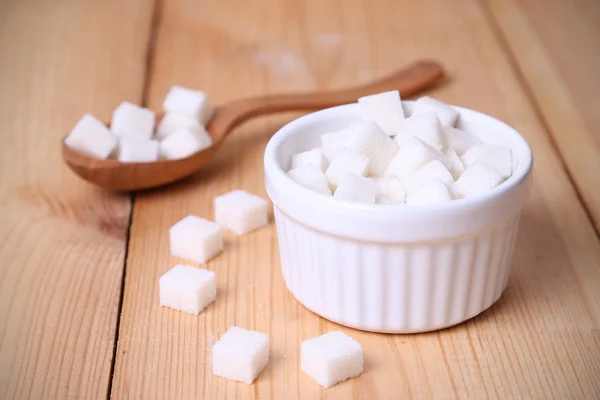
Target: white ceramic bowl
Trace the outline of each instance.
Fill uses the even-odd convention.
[[[343,325],[363,330],[394,333],[413,333],[439,329],[457,324],[477,315],[497,301],[506,287],[521,210],[530,193],[532,154],[527,142],[512,128],[497,119],[468,109],[456,107],[460,114],[458,127],[481,137],[484,142],[511,147],[515,159],[514,174],[505,182],[484,195],[437,205],[374,205],[339,201],[300,186],[286,175],[293,154],[319,146],[321,134],[343,128],[360,119],[358,105],[351,104],[315,112],[294,120],[279,130],[268,143],[264,158],[266,190],[274,205],[275,216],[283,276],[288,288],[298,301],[309,309],[327,319]],[[414,102],[404,102],[405,109],[410,114]]]

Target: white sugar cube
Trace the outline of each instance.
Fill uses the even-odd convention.
[[[359,376],[363,371],[363,350],[361,345],[356,341],[342,332],[334,331],[309,340],[305,340],[301,345],[301,370],[312,378],[320,385],[327,388],[351,378]]]
[[[369,163],[369,159],[359,153],[346,149],[341,149],[335,156],[331,162],[326,172],[326,174],[329,184],[332,189],[336,188],[342,176],[349,171],[360,175],[365,175],[367,172]]]
[[[166,113],[158,125],[155,134],[157,139],[161,140],[165,138],[169,135],[181,129],[185,129],[198,130],[200,124],[198,121],[186,116],[179,114],[170,112],[172,113]]]
[[[375,197],[376,203],[381,204],[401,204],[405,203],[405,192],[401,181],[397,178],[377,178],[374,179],[376,186],[376,193]]]
[[[212,109],[204,92],[190,89],[175,85],[176,86],[172,86],[163,103],[163,110],[167,113],[175,113],[183,115],[195,120],[204,125],[206,125],[212,115]]]
[[[122,102],[113,112],[110,129],[116,136],[123,137],[132,137],[149,140],[153,136],[155,121],[155,112],[128,102]]]
[[[306,165],[314,165],[322,171],[325,172],[329,164],[328,159],[324,156],[323,152],[320,148],[316,148],[311,150],[295,154],[292,157],[292,168],[300,167]]]
[[[411,192],[408,192],[406,198],[406,204],[413,205],[424,205],[444,203],[452,200],[452,197],[447,185],[442,180],[436,180],[426,185],[420,186]]]
[[[445,139],[442,127],[438,118],[435,112],[426,112],[417,115],[413,114],[410,118],[404,120],[399,129],[397,134],[396,141],[400,147],[404,147],[405,145],[409,144],[408,140],[409,135],[417,138],[440,152],[445,146]]]
[[[451,174],[454,179],[458,179],[465,169],[463,164],[456,152],[452,148],[451,150],[446,151],[442,157],[441,161]]]
[[[483,160],[477,160],[472,165],[467,168],[458,180],[454,184],[453,189],[457,196],[465,198],[485,193],[486,192],[497,186],[505,180],[496,169]]]
[[[401,179],[410,174],[431,161],[439,158],[441,153],[436,151],[428,145],[413,137],[412,143],[401,148],[394,157],[383,175],[385,177],[396,177]]]
[[[158,152],[159,142],[155,140],[139,139],[131,137],[122,137],[119,141],[119,154],[118,159],[122,162],[149,162],[156,161],[158,157]]]
[[[89,114],[85,114],[76,124],[65,140],[65,144],[74,149],[92,156],[104,159],[108,158],[116,147],[118,142],[116,138],[103,123],[99,121]]]
[[[212,139],[210,136],[202,126],[199,126],[194,129],[190,128],[182,128],[171,134],[161,141],[159,147],[159,153],[161,157],[168,159],[182,159],[212,146]]]
[[[476,160],[483,160],[493,167],[496,168],[503,178],[507,178],[512,175],[513,163],[511,150],[500,146],[483,144],[481,145],[475,145],[468,150],[461,156],[461,160],[466,168],[470,167]]]
[[[433,160],[417,170],[402,179],[402,183],[406,191],[410,192],[413,191],[419,187],[427,185],[434,181],[439,180],[445,183],[449,187],[453,186],[454,180],[451,174],[441,161],[437,160]]]
[[[288,176],[297,183],[313,191],[331,196],[331,191],[328,185],[328,181],[324,172],[312,164],[307,164],[292,169],[288,172]]]
[[[266,334],[233,326],[227,330],[227,331],[212,348],[212,364],[213,374],[220,377],[249,384],[251,384],[261,372],[269,361],[269,338]]]
[[[171,227],[169,232],[170,244],[170,248],[172,255],[204,264],[223,250],[223,235],[221,227],[218,224],[196,216],[190,215],[181,220]]]
[[[216,197],[214,201],[215,215],[215,221],[223,227],[228,229],[239,235],[245,234],[268,224],[268,202],[260,197],[241,190],[235,190],[220,196]]]
[[[383,174],[398,150],[398,146],[395,141],[391,138],[375,123],[371,121],[361,121],[351,125],[347,130],[346,136],[342,143],[343,147],[361,154],[365,156],[369,161],[367,173],[370,176],[380,176]]]
[[[449,149],[453,149],[459,156],[465,153],[471,147],[482,143],[480,138],[466,131],[449,126],[444,128],[446,140],[447,148]]]
[[[399,91],[395,90],[358,98],[358,102],[361,114],[364,119],[371,120],[375,122],[385,133],[391,136],[397,133],[401,124],[405,117]]]
[[[330,162],[334,157],[340,150],[342,147],[342,143],[345,137],[346,129],[338,131],[323,134],[320,138],[322,146],[322,152]]]
[[[190,266],[182,265],[176,265],[159,279],[159,283],[160,305],[191,314],[198,315],[200,311],[215,300],[216,296],[216,276],[214,272]]]
[[[457,110],[450,106],[440,101],[430,97],[426,96],[420,98],[416,101],[413,116],[434,111],[437,115],[442,126],[454,126],[459,114]]]
[[[372,204],[375,203],[376,187],[375,182],[371,179],[355,173],[347,172],[341,176],[336,190],[333,197],[339,200],[366,203]]]

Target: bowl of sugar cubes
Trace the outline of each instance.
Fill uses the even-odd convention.
[[[366,331],[393,333],[415,333],[441,329],[461,323],[483,312],[498,300],[506,287],[522,208],[530,194],[533,158],[529,144],[515,129],[492,117],[472,110],[447,104],[427,96],[411,101],[402,101],[397,90],[361,97],[356,103],[326,109],[303,116],[282,127],[269,141],[264,154],[265,184],[267,193],[273,203],[283,276],[287,287],[299,302],[318,315],[342,325]]]

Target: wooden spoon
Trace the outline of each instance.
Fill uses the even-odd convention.
[[[359,97],[389,90],[399,90],[403,98],[412,96],[437,83],[444,75],[442,67],[438,63],[430,61],[420,61],[405,69],[368,84],[338,91],[317,93],[281,95],[275,95],[239,100],[217,107],[207,128],[213,139],[214,146],[182,159],[140,163],[125,163],[114,160],[96,158],[71,148],[63,142],[62,148],[64,161],[80,177],[92,183],[107,189],[122,191],[131,191],[158,187],[181,179],[193,173],[205,165],[213,156],[228,134],[245,121],[253,117],[284,111],[313,111],[335,106],[356,102]]]

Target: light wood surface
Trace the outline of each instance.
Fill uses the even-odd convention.
[[[65,399],[106,398],[112,367],[127,232],[131,208],[129,196],[112,194],[92,188],[76,177],[63,165],[57,143],[84,112],[90,111],[105,119],[122,99],[139,101],[143,90],[145,48],[149,31],[151,13],[141,1],[122,2],[101,0],[86,2],[62,2],[51,5],[44,1],[4,2],[0,5],[0,192],[0,399]]]
[[[258,96],[233,101],[214,108],[207,129],[213,141],[210,147],[184,158],[176,159],[163,159],[152,162],[122,162],[112,159],[101,159],[73,149],[63,141],[62,146],[63,159],[68,166],[82,178],[103,188],[118,191],[129,191],[155,188],[175,182],[192,174],[203,168],[211,159],[227,137],[237,126],[254,117],[292,111],[314,111],[355,102],[357,98],[371,94],[393,90],[399,90],[402,95],[408,96],[420,93],[443,81],[443,69],[438,63],[426,60],[421,60],[391,73],[387,76],[362,85],[330,92],[324,91],[278,95]],[[156,127],[163,117],[162,113],[156,116]]]
[[[600,80],[597,75],[600,70],[600,2],[592,0],[534,0],[530,1],[502,0],[488,0],[492,20],[505,38],[515,67],[522,76],[535,104],[546,123],[546,128],[556,143],[567,168],[595,222],[596,229],[600,231],[600,177],[600,133],[598,129],[600,125]]]
[[[486,2],[473,0],[375,1],[348,0],[283,2],[272,0],[200,2],[192,0],[159,1],[155,16],[151,2],[133,1],[0,2],[0,239],[0,354],[0,398],[76,398],[155,399],[402,399],[600,399],[600,241],[570,179],[571,174],[588,209],[593,212],[599,186],[582,189],[581,182],[596,182],[574,166],[594,162],[592,151],[581,153],[581,162],[568,157],[576,146],[588,147],[598,95],[586,88],[577,68],[586,59],[584,50],[574,52],[582,62],[569,66],[565,44],[548,51],[549,21],[556,21],[556,30],[577,41],[600,23],[590,2],[578,1],[569,18],[562,18],[558,0],[545,15],[542,2]],[[169,188],[136,193],[132,208],[128,197],[107,193],[81,181],[61,163],[58,142],[83,112],[92,112],[104,120],[121,100],[140,102],[146,92],[149,106],[157,110],[172,83],[205,90],[216,104],[252,96],[291,91],[337,89],[374,79],[420,58],[440,59],[452,79],[431,94],[442,100],[488,113],[513,125],[530,141],[535,157],[533,194],[523,213],[508,289],[499,302],[479,317],[451,329],[419,335],[382,335],[341,328],[305,310],[286,289],[281,275],[274,225],[241,237],[226,233],[226,250],[206,266],[218,274],[218,299],[197,317],[158,306],[158,278],[180,260],[169,255],[168,228],[188,213],[212,218],[213,197],[238,187],[264,196],[262,154],[269,136],[300,113],[255,119],[235,131],[204,170]],[[299,371],[299,342],[339,328],[359,341],[365,349],[364,375],[326,390]],[[269,333],[273,359],[252,386],[213,377],[211,370],[211,345],[233,324]],[[569,101],[564,111],[539,95],[587,97],[589,106]],[[539,68],[552,92],[536,92],[538,77],[524,70]],[[511,42],[508,21],[500,14],[514,16],[522,43]],[[515,62],[516,53],[529,50],[542,56]],[[567,131],[563,127],[574,115],[584,122]],[[574,27],[578,17],[587,28]]]

